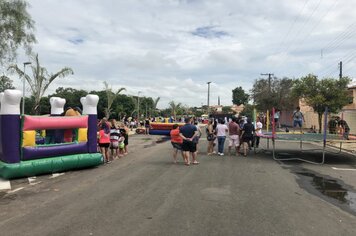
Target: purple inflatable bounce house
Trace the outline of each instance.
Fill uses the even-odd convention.
[[[0,177],[7,179],[33,176],[41,174],[51,173],[96,166],[102,163],[103,159],[102,155],[97,152],[97,105],[100,98],[96,95],[91,95],[81,98],[81,102],[83,107],[83,116],[76,118],[80,122],[74,122],[74,117],[58,117],[63,111],[65,99],[54,97],[50,99],[52,117],[30,116],[20,115],[20,110],[21,92],[18,90],[5,90],[5,92],[0,94],[1,107],[0,112]],[[35,124],[51,133],[62,128],[72,129],[76,136],[73,141],[68,143],[53,143],[39,144],[35,142],[38,131]],[[30,126],[33,130],[25,129]],[[55,122],[58,126],[52,124]]]

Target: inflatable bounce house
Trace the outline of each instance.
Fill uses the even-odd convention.
[[[50,98],[51,108],[51,116],[36,116],[20,115],[20,105],[22,93],[18,90],[5,90],[5,92],[0,94],[1,105],[0,114],[0,176],[5,179],[34,176],[41,174],[52,173],[95,166],[102,164],[102,155],[97,152],[97,105],[100,98],[96,95],[91,95],[81,98],[81,102],[83,107],[83,115],[75,112],[76,116],[62,116],[65,99],[54,97]]]
[[[152,135],[167,135],[169,136],[174,124],[179,124],[177,125],[182,126],[185,124],[181,123],[167,123],[155,122],[151,122],[151,128],[149,132]]]

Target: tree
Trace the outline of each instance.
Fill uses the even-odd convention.
[[[242,104],[244,105],[247,104],[247,103],[249,99],[249,94],[245,93],[244,89],[240,86],[241,87],[236,87],[236,88],[232,90],[232,100],[233,104],[235,104],[239,106]]]
[[[45,68],[40,66],[38,57],[38,53],[37,55],[31,58],[34,63],[32,63],[31,67],[33,75],[32,79],[28,74],[24,74],[24,72],[16,65],[10,65],[9,70],[17,73],[21,78],[25,77],[26,80],[30,86],[31,94],[34,98],[34,104],[32,108],[32,114],[39,114],[39,109],[40,101],[44,94],[47,90],[49,86],[55,79],[59,78],[63,78],[68,75],[73,74],[73,69],[66,67],[54,74],[49,74]]]
[[[250,104],[246,104],[243,110],[239,115],[241,116],[245,116],[251,118],[252,120],[253,116],[253,113],[255,106]]]
[[[318,80],[317,76],[310,74],[297,80],[296,79],[293,89],[293,94],[299,97],[304,99],[307,105],[311,106],[318,115],[319,133],[321,133],[322,121],[322,116],[327,106],[329,112],[336,113],[349,103],[350,97],[347,91],[347,87],[351,80],[349,78],[345,77],[338,79],[327,78],[320,80]]]
[[[222,113],[229,114],[227,113],[232,113],[231,106],[223,106],[222,109]]]
[[[68,107],[79,107],[81,106],[80,99],[82,97],[84,97],[89,93],[84,90],[79,90],[72,88],[66,88],[60,87],[56,89],[55,93],[47,96],[50,97],[59,97],[64,98],[66,99],[66,103],[65,106]]]
[[[181,103],[175,103],[174,101],[172,101],[170,102],[169,103],[170,108],[171,112],[172,116],[173,114],[174,120],[176,120],[177,110],[179,110],[181,107],[182,106]]]
[[[4,75],[3,75],[1,76],[0,77],[0,92],[2,92],[6,90],[7,89],[15,89],[15,88],[12,83],[14,82],[11,79]]]
[[[128,96],[123,94],[118,94],[120,95],[116,96],[115,100],[112,107],[113,112],[112,115],[117,117],[121,120],[124,116],[131,115],[134,110],[137,103],[137,99],[135,100]]]
[[[2,65],[6,62],[10,62],[14,60],[17,56],[16,52],[18,48],[22,46],[28,54],[31,50],[31,44],[36,42],[35,35],[33,34],[34,26],[34,22],[31,17],[27,11],[28,6],[29,6],[27,2],[22,0],[0,0],[0,61],[0,65]]]
[[[156,116],[157,112],[157,106],[160,99],[160,97],[158,97],[155,99],[154,100],[152,108],[152,111],[150,112],[151,116]]]
[[[111,108],[114,101],[116,97],[117,97],[119,93],[126,89],[122,87],[123,88],[119,88],[117,92],[115,94],[112,90],[112,87],[109,87],[108,83],[105,80],[104,82],[105,90],[107,98],[107,107],[104,108],[105,117],[108,119],[110,118],[110,115],[112,110]]]
[[[273,107],[277,108],[280,110],[290,110],[293,106],[295,100],[291,94],[291,92],[294,82],[294,80],[287,78],[279,79],[275,76],[270,82],[266,79],[262,79],[256,80],[251,91],[253,99],[257,109],[265,111],[266,110],[272,110]]]

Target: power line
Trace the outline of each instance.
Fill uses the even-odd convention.
[[[352,51],[345,54],[344,56],[340,57],[339,56],[340,60],[344,61],[344,64],[346,64],[352,60],[356,55],[356,49]],[[317,73],[326,76],[324,75],[331,73],[329,72],[334,72],[336,70],[333,66],[335,65],[335,62],[333,62],[324,67],[327,68],[322,70]]]
[[[309,14],[307,18],[299,29],[299,30],[296,31],[296,33],[284,51],[282,51],[281,56],[285,55],[283,54],[287,55],[289,51],[293,51],[292,50],[288,50],[292,47],[292,49],[294,49],[293,46],[296,47],[295,45],[298,41],[299,36],[302,31],[309,22],[312,17],[315,13],[319,7],[321,3],[321,0],[319,0],[319,1],[315,7],[313,9],[311,13],[312,14]],[[285,61],[287,60],[283,60],[276,64],[275,64],[274,68],[277,69],[277,68],[287,62]],[[299,44],[297,47],[300,46]]]
[[[335,7],[339,1],[340,0],[336,0],[331,6],[330,5],[326,12],[311,29],[302,40],[298,44],[297,48],[294,49],[294,51],[297,51],[301,46],[302,45],[303,45],[306,40],[316,28],[321,22],[322,20],[323,19],[328,15],[331,10],[331,9]]]
[[[286,52],[288,52],[291,45],[295,45],[298,40],[298,38],[303,28],[305,28],[305,27],[309,22],[312,17],[315,13],[316,11],[319,7],[322,0],[319,0],[318,4],[316,6],[313,10],[311,14],[309,15],[307,19],[301,27],[300,27],[295,36],[295,40],[291,42],[294,42],[290,44],[289,45],[286,50]]]
[[[294,27],[294,26],[299,18],[300,18],[301,14],[304,10],[305,6],[308,4],[309,0],[306,0],[304,3],[303,7],[301,9],[298,14],[295,18],[293,22],[289,28],[288,32],[287,33],[283,39],[281,43],[281,49],[284,46],[285,42],[285,41],[288,37],[290,33]]]
[[[341,42],[356,30],[356,28],[350,31],[348,30],[350,29],[356,25],[356,22],[350,24],[347,28],[331,41],[324,46],[322,47],[323,51],[324,51],[329,48],[333,48],[336,44],[337,46],[338,41],[342,41]]]

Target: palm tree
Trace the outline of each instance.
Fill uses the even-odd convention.
[[[109,87],[108,83],[105,81],[104,80],[104,84],[107,97],[107,107],[105,108],[104,109],[105,116],[108,120],[110,116],[112,110],[111,107],[115,99],[119,94],[121,92],[125,90],[127,90],[126,89],[122,87],[118,89],[118,90],[115,94],[112,90],[112,87]]]
[[[160,99],[160,97],[157,97],[154,101],[152,108],[153,110],[153,114],[150,114],[154,116],[155,116],[157,111],[157,105]]]
[[[33,62],[31,66],[33,77],[32,79],[28,74],[24,74],[24,72],[17,65],[13,65],[9,66],[8,70],[12,71],[18,74],[21,78],[25,78],[29,85],[30,85],[31,95],[34,99],[34,103],[32,109],[32,114],[39,114],[39,109],[40,101],[44,94],[47,90],[50,84],[57,78],[63,78],[74,73],[72,69],[68,67],[63,68],[55,74],[49,74],[46,68],[40,66],[38,57],[38,53],[37,55],[31,57]]]
[[[176,119],[176,113],[179,108],[180,110],[181,104],[182,103],[177,103],[177,105],[174,101],[170,101],[172,102],[169,102],[170,110],[171,108],[171,113],[173,114],[174,118],[175,121]]]

